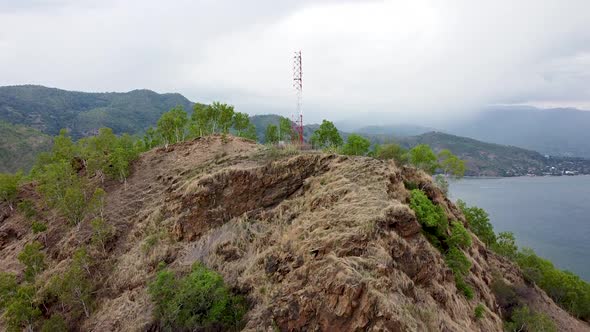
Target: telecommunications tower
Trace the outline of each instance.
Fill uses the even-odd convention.
[[[293,85],[296,91],[296,116],[298,117],[292,116],[292,120],[294,128],[294,130],[298,135],[299,143],[302,144],[304,143],[303,138],[303,124],[302,101],[302,89],[303,83],[302,60],[302,55],[301,51],[297,51],[294,55],[293,60]]]

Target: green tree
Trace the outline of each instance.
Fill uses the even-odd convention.
[[[85,250],[81,249],[76,251],[69,267],[65,272],[55,276],[50,280],[49,287],[50,294],[56,296],[63,306],[68,306],[75,315],[82,313],[88,318],[90,314],[90,305],[92,297],[92,287],[90,269],[90,260]]]
[[[157,123],[157,129],[164,141],[166,148],[167,148],[169,144],[173,144],[184,140],[185,136],[186,126],[188,121],[187,114],[181,106],[176,106],[169,111],[163,114],[160,118]]]
[[[250,123],[248,126],[247,130],[244,132],[242,137],[250,139],[256,141],[257,139],[257,135],[256,128],[254,124]]]
[[[449,183],[444,175],[438,174],[434,176],[434,181],[438,188],[446,195],[448,195]]]
[[[265,134],[265,142],[268,144],[274,144],[278,143],[279,138],[278,135],[278,128],[277,126],[273,124],[269,124],[266,129]]]
[[[314,147],[325,149],[326,148],[335,148],[339,147],[344,143],[337,129],[331,121],[323,120],[319,128],[312,134],[311,141]]]
[[[23,250],[18,254],[18,259],[21,263],[25,265],[25,279],[28,281],[33,281],[37,275],[45,269],[45,255],[41,252],[42,246],[39,242],[33,242],[33,243],[25,245]]]
[[[81,158],[86,168],[88,174],[95,174],[100,171],[101,175],[108,172],[110,164],[109,157],[116,144],[117,138],[111,128],[100,128],[97,136],[83,138],[78,141],[78,150]]]
[[[452,176],[458,178],[463,177],[466,169],[465,162],[457,157],[456,155],[452,154],[450,150],[444,149],[439,152],[438,156],[439,162],[439,166],[443,172],[447,176]]]
[[[191,116],[191,129],[192,135],[196,137],[200,137],[211,134],[213,130],[212,125],[214,118],[214,109],[213,109],[207,105],[199,104],[195,104],[193,107],[193,112]]]
[[[27,284],[18,287],[15,297],[11,299],[11,300],[6,307],[3,317],[9,331],[19,332],[24,330],[32,332],[36,320],[41,316],[41,312],[35,304],[34,300],[36,292],[34,286]]]
[[[146,130],[146,131],[143,137],[143,140],[144,150],[149,150],[161,144],[161,136],[160,136],[158,131],[151,127]]]
[[[14,274],[5,272],[0,272],[0,310],[4,309],[12,300],[16,296],[18,284],[16,280],[16,276]]]
[[[18,172],[14,174],[0,173],[0,202],[7,202],[11,210],[13,210],[13,205],[17,197],[19,184],[22,178],[22,172]]]
[[[279,139],[281,141],[285,141],[289,142],[293,140],[295,137],[295,133],[293,129],[293,125],[291,121],[287,118],[283,117],[279,117],[279,134],[280,132]]]
[[[63,201],[59,204],[58,208],[62,214],[71,224],[76,225],[80,223],[84,218],[87,206],[87,202],[85,194],[81,186],[73,186],[66,188]]]
[[[497,242],[491,247],[495,252],[512,260],[516,258],[518,249],[514,235],[512,232],[500,232],[497,237]]]
[[[590,284],[579,277],[570,272],[557,269],[551,262],[538,256],[530,249],[525,249],[517,254],[516,261],[523,272],[527,280],[535,283],[541,288],[557,303],[574,316],[586,320],[590,320]]]
[[[109,157],[109,161],[110,165],[109,174],[113,177],[117,178],[120,182],[125,182],[129,174],[129,167],[131,162],[139,156],[139,152],[132,137],[128,134],[124,134],[115,142],[113,150]]]
[[[416,167],[421,169],[430,174],[433,174],[437,167],[437,157],[429,146],[425,144],[420,144],[411,149],[408,153],[410,163]]]
[[[79,181],[78,177],[74,172],[69,161],[63,161],[63,160],[45,165],[43,169],[39,169],[36,176],[38,181],[38,190],[44,197],[47,204],[53,207],[59,206],[64,200],[67,188],[78,185]]]
[[[228,105],[224,103],[217,102],[213,102],[210,107],[213,114],[214,119],[214,127],[213,132],[216,132],[217,128],[219,129],[219,132],[226,134],[228,133],[230,128],[232,125],[234,117],[234,108],[232,105]]]
[[[392,159],[397,163],[395,164],[403,165],[407,164],[408,160],[408,151],[399,145],[400,144],[391,143],[390,144],[376,145],[374,152],[375,157],[379,159],[386,160]]]
[[[247,129],[251,123],[248,114],[239,112],[236,112],[234,116],[233,123],[233,127],[236,131],[237,136],[242,137],[244,137],[244,133],[245,134]]]
[[[349,155],[358,155],[362,156],[367,154],[369,150],[370,144],[371,144],[369,140],[359,135],[355,134],[352,134],[348,136],[346,144],[341,149],[342,154]]]
[[[54,140],[52,150],[52,155],[55,161],[64,160],[70,162],[74,158],[76,154],[76,147],[74,143],[68,133],[66,129],[61,129],[58,136],[54,137]]]
[[[99,218],[92,219],[91,223],[92,231],[92,236],[91,240],[94,245],[102,249],[103,252],[106,252],[106,245],[111,241],[115,234],[114,228],[106,222],[104,218]]]
[[[484,242],[488,246],[493,246],[496,242],[496,236],[494,232],[493,227],[485,210],[474,206],[468,208],[464,201],[458,200],[457,205],[461,210],[465,216],[468,226],[477,237]]]
[[[67,326],[64,320],[60,315],[56,315],[54,314],[42,324],[41,332],[67,332],[68,330]]]

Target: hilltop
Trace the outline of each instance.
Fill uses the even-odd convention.
[[[438,206],[447,220],[466,224],[465,216],[432,182],[430,176],[417,170],[370,158],[270,149],[248,140],[232,137],[210,136],[151,150],[142,154],[131,166],[131,173],[124,184],[108,179],[102,185],[106,191],[104,218],[114,230],[113,237],[101,248],[94,245],[90,220],[84,220],[77,226],[70,226],[61,215],[44,205],[32,182],[21,188],[17,200],[33,202],[38,218],[47,224],[47,231],[34,234],[20,209],[11,210],[4,202],[0,207],[0,270],[15,273],[20,281],[24,278],[24,267],[17,258],[25,245],[36,240],[41,243],[47,266],[37,279],[42,290],[44,282],[64,273],[72,263],[77,249],[86,247],[91,258],[85,268],[93,277],[92,304],[87,315],[75,315],[51,296],[42,297],[42,318],[62,314],[71,330],[142,331],[159,329],[154,305],[147,288],[163,267],[185,276],[196,261],[221,274],[232,292],[244,296],[249,306],[241,326],[246,331],[292,331],[315,330],[362,331],[438,330],[447,331],[502,331],[502,316],[515,308],[492,286],[499,283],[517,291],[518,297],[532,309],[547,314],[562,331],[589,331],[588,324],[570,316],[537,287],[527,281],[516,265],[493,252],[471,232],[472,242],[463,251],[471,266],[464,278],[473,291],[471,301],[459,290],[445,257],[428,239],[410,204],[411,189],[420,187],[430,201]],[[474,316],[481,304],[482,317]]]
[[[180,104],[188,111],[194,104],[178,93],[161,94],[148,90],[135,90],[123,93],[94,93],[70,91],[36,85],[0,86],[0,172],[13,172],[19,169],[28,171],[39,153],[49,150],[51,143],[51,136],[57,135],[61,129],[67,129],[75,139],[96,134],[100,127],[111,127],[116,134],[142,134],[146,128],[154,125],[163,113]]]
[[[178,93],[161,94],[148,90],[135,90],[123,93],[108,92],[104,93],[94,93],[70,91],[35,85],[23,85],[21,86],[8,86],[0,87],[0,120],[14,124],[27,126],[49,135],[57,135],[60,129],[65,128],[69,129],[72,136],[78,138],[94,133],[101,127],[110,127],[116,134],[125,133],[135,134],[143,132],[146,128],[155,124],[161,115],[175,106],[180,105],[189,110],[193,103]]]
[[[539,175],[550,174],[560,174],[566,171],[574,171],[580,174],[590,174],[590,160],[578,158],[556,157],[547,157],[537,152],[516,147],[483,142],[473,139],[437,132],[430,132],[421,135],[397,138],[397,141],[406,148],[410,148],[419,144],[427,144],[437,151],[448,149],[466,162],[467,168],[466,175],[475,176],[521,176],[529,174]]]

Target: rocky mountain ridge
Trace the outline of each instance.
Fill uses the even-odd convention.
[[[474,290],[475,298],[469,301],[456,288],[452,273],[440,253],[424,236],[414,213],[408,206],[410,183],[422,189],[432,201],[442,207],[449,220],[466,221],[459,209],[443,195],[426,174],[411,168],[399,168],[393,163],[365,157],[351,157],[318,153],[301,153],[291,150],[271,150],[247,140],[231,137],[211,136],[145,152],[133,165],[132,173],[125,184],[107,181],[104,185],[106,192],[105,218],[115,231],[115,236],[106,245],[104,251],[91,246],[92,229],[87,220],[75,227],[68,226],[63,217],[44,206],[31,185],[20,189],[19,198],[32,200],[48,227],[47,232],[34,235],[21,212],[0,206],[0,269],[23,277],[23,267],[16,257],[25,245],[35,240],[41,242],[48,261],[47,268],[38,279],[47,280],[63,271],[77,248],[87,247],[93,260],[90,270],[94,281],[93,305],[88,317],[76,318],[48,298],[44,302],[43,315],[62,314],[70,329],[90,331],[142,331],[159,329],[147,288],[162,263],[180,274],[197,261],[220,273],[234,292],[244,295],[250,307],[241,326],[247,331],[302,331],[306,330],[339,331],[501,331],[503,308],[490,286],[498,278],[526,293],[525,300],[531,308],[548,314],[564,332],[590,330],[588,324],[571,317],[536,287],[526,283],[516,265],[490,251],[473,235],[473,245],[464,252],[473,264],[465,280]],[[479,303],[485,306],[484,317],[475,319],[474,310]]]

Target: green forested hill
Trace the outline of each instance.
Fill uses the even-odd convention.
[[[538,175],[568,171],[574,171],[586,174],[590,171],[590,161],[578,158],[552,157],[547,157],[537,152],[516,147],[484,142],[469,138],[452,135],[439,132],[431,132],[420,135],[398,138],[397,141],[406,148],[410,148],[419,144],[427,144],[437,151],[448,149],[467,162],[467,175],[480,176],[516,176],[530,174]]]
[[[127,133],[133,134],[140,133],[146,128],[155,124],[162,114],[177,105],[182,105],[189,113],[192,103],[180,94],[159,94],[149,90],[135,90],[124,93],[90,93],[70,91],[33,85],[0,87],[0,172],[15,171],[20,168],[29,169],[38,153],[49,149],[51,142],[51,136],[57,135],[62,128],[67,128],[75,139],[95,133],[100,127],[111,127],[116,134]]]
[[[124,93],[90,93],[69,91],[32,85],[0,87],[0,120],[14,124],[19,124],[28,126],[50,135],[56,135],[61,128],[68,128],[75,139],[94,132],[101,127],[111,127],[115,133],[138,133],[150,126],[154,125],[162,113],[177,105],[181,105],[189,112],[192,103],[180,94],[159,94],[149,90],[135,90]]]
[[[37,155],[41,152],[48,151],[51,145],[52,141],[51,137],[32,128],[20,125],[15,125],[0,121],[0,172],[14,172],[20,169],[27,171],[32,165]]]

